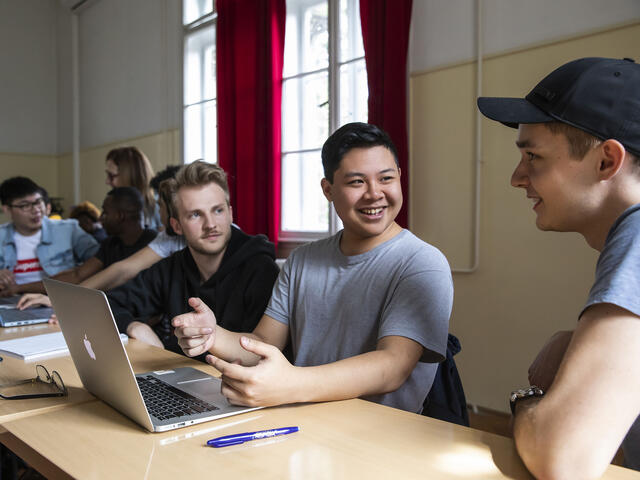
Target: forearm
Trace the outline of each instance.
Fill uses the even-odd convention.
[[[529,470],[536,478],[543,479],[592,479],[600,478],[616,451],[609,451],[600,444],[591,441],[596,433],[586,436],[577,434],[579,430],[571,413],[571,405],[551,405],[550,399],[542,397],[518,402],[513,427],[514,439],[518,453]]]
[[[51,277],[51,278],[62,282],[74,284],[78,284],[82,279],[80,275],[77,267],[59,273]]]
[[[230,363],[238,362],[242,365],[247,366],[252,366],[257,364],[260,359],[260,357],[244,349],[240,344],[240,338],[244,336],[262,341],[265,340],[252,333],[242,333],[232,332],[219,326],[215,326],[215,336],[213,345],[209,350],[210,353]]]
[[[129,280],[135,276],[136,273],[127,268],[125,262],[118,262],[114,264],[79,283],[83,287],[101,290],[109,290],[127,282]]]
[[[129,257],[113,264],[84,281],[81,285],[90,288],[105,290],[110,290],[122,285],[135,277],[140,272],[151,267],[162,259],[148,245]]]
[[[291,398],[296,402],[316,402],[348,399],[371,395],[388,393],[396,390],[405,382],[412,369],[399,364],[390,351],[376,350],[328,364],[310,367],[296,367],[295,377],[291,383]]]
[[[46,294],[46,289],[45,291],[44,285],[42,281],[37,281],[39,282],[34,282],[16,285],[13,288],[13,292],[17,294],[33,293],[37,293]]]

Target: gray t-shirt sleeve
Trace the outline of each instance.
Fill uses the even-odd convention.
[[[621,307],[640,317],[640,211],[636,210],[622,218],[620,222],[613,227],[597,262],[595,280],[581,314],[590,306],[601,303],[610,303]]]
[[[444,261],[443,270],[427,270],[411,273],[403,277],[398,283],[393,295],[383,311],[379,330],[378,339],[387,336],[401,336],[409,338],[421,344],[425,349],[420,361],[427,362],[438,362],[445,359],[449,321],[452,308],[453,296],[453,286],[448,264]]]
[[[290,312],[289,303],[289,297],[290,293],[289,286],[289,282],[291,274],[291,263],[295,257],[292,254],[282,267],[273,288],[272,294],[268,305],[265,311],[265,315],[267,315],[279,322],[289,325]]]
[[[170,236],[165,231],[161,231],[153,241],[148,244],[148,245],[156,254],[162,258],[166,258],[175,252],[183,249],[185,246],[184,238],[181,236]]]

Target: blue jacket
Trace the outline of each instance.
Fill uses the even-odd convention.
[[[37,247],[37,256],[46,275],[51,276],[80,264],[97,253],[99,245],[92,236],[83,231],[76,220],[72,219],[66,220],[51,220],[45,217],[42,223],[42,234],[40,243]],[[0,269],[13,269],[17,263],[13,224],[11,222],[0,225]]]

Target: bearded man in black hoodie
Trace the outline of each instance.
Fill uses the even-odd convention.
[[[233,225],[226,173],[219,167],[199,160],[181,168],[170,182],[173,203],[171,225],[175,232],[184,236],[187,247],[160,261],[128,282],[108,293],[108,299],[120,331],[140,340],[181,353],[176,337],[166,333],[170,328],[169,319],[191,310],[187,302],[190,297],[199,297],[213,310],[220,325],[237,332],[253,330],[263,314],[271,295],[273,285],[279,272],[274,260],[274,246],[264,235],[250,236]],[[163,319],[154,331],[147,322],[159,316]]]

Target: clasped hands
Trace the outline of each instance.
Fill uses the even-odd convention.
[[[206,361],[220,372],[222,383],[221,392],[232,404],[248,406],[271,406],[294,402],[294,390],[300,368],[292,365],[277,347],[248,336],[239,336],[240,353],[247,352],[254,354],[260,358],[254,366],[242,366],[239,360],[226,361],[211,354],[207,355]],[[180,346],[186,355],[195,356],[208,352],[214,347],[217,339],[216,332],[217,328],[215,315],[203,301],[198,298],[190,298],[188,302],[194,311],[174,317],[172,323]]]

